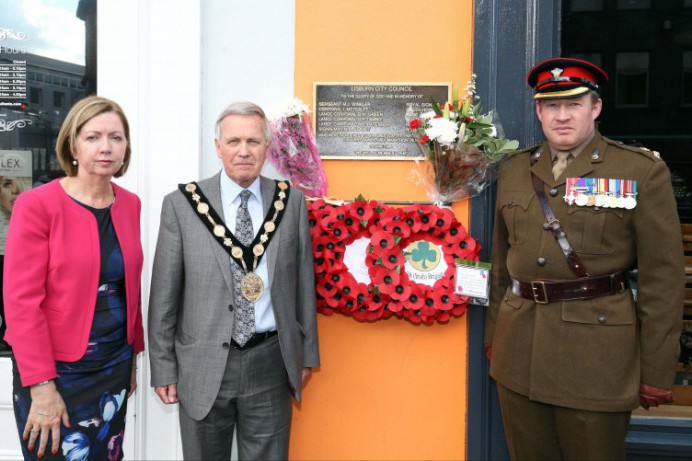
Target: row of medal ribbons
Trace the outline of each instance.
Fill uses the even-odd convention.
[[[566,187],[566,192],[564,199],[568,205],[585,206],[591,206],[609,208],[619,208],[632,209],[636,207],[637,185],[636,180],[607,178],[567,178]]]

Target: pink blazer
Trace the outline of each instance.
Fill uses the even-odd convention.
[[[23,385],[27,386],[56,377],[55,361],[76,361],[83,357],[87,346],[93,319],[100,272],[100,242],[96,219],[91,212],[72,200],[63,189],[58,179],[20,194],[15,203],[6,240],[4,275],[4,304],[7,329],[5,340],[12,345]],[[140,216],[141,202],[135,194],[113,184],[116,198],[111,208],[112,220],[124,259],[127,314],[127,337],[136,354],[144,349],[141,307],[141,275],[143,255],[140,239]]]

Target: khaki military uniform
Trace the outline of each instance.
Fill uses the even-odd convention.
[[[540,402],[575,409],[612,412],[630,411],[638,406],[638,390],[640,382],[659,387],[672,388],[678,352],[684,288],[684,263],[679,221],[668,169],[657,153],[616,143],[597,133],[557,181],[553,178],[550,150],[546,142],[508,158],[500,167],[493,245],[491,298],[487,314],[485,340],[492,345],[491,376],[506,388]],[[512,294],[509,277],[526,282],[541,279],[561,280],[576,279],[551,231],[543,228],[545,219],[531,181],[532,171],[544,182],[547,198],[569,241],[580,257],[590,276],[604,275],[638,267],[638,302],[634,302],[631,291],[590,299],[539,304]],[[564,198],[567,177],[587,177],[637,180],[637,206],[633,209],[567,205]]]

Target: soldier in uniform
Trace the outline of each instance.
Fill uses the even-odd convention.
[[[547,141],[511,156],[500,168],[492,252],[492,278],[490,306],[487,313],[485,339],[491,375],[496,381],[509,452],[513,460],[625,459],[625,439],[632,409],[670,402],[678,352],[684,288],[684,263],[680,227],[668,169],[658,153],[607,139],[596,130],[595,121],[603,107],[599,92],[609,79],[603,70],[591,63],[577,59],[555,58],[538,63],[528,74],[528,84],[535,89],[535,109]],[[636,303],[626,272],[638,267],[638,290]]]

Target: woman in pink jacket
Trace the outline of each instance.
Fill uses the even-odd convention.
[[[140,279],[143,259],[139,222],[141,204],[137,196],[110,181],[126,173],[131,155],[128,121],[119,105],[105,98],[91,96],[76,103],[67,116],[58,136],[56,147],[58,157],[67,176],[20,194],[15,203],[7,236],[4,273],[4,297],[7,326],[6,341],[12,345],[14,356],[14,410],[25,459],[121,459],[127,398],[136,388],[135,356],[144,349],[140,297]]]

